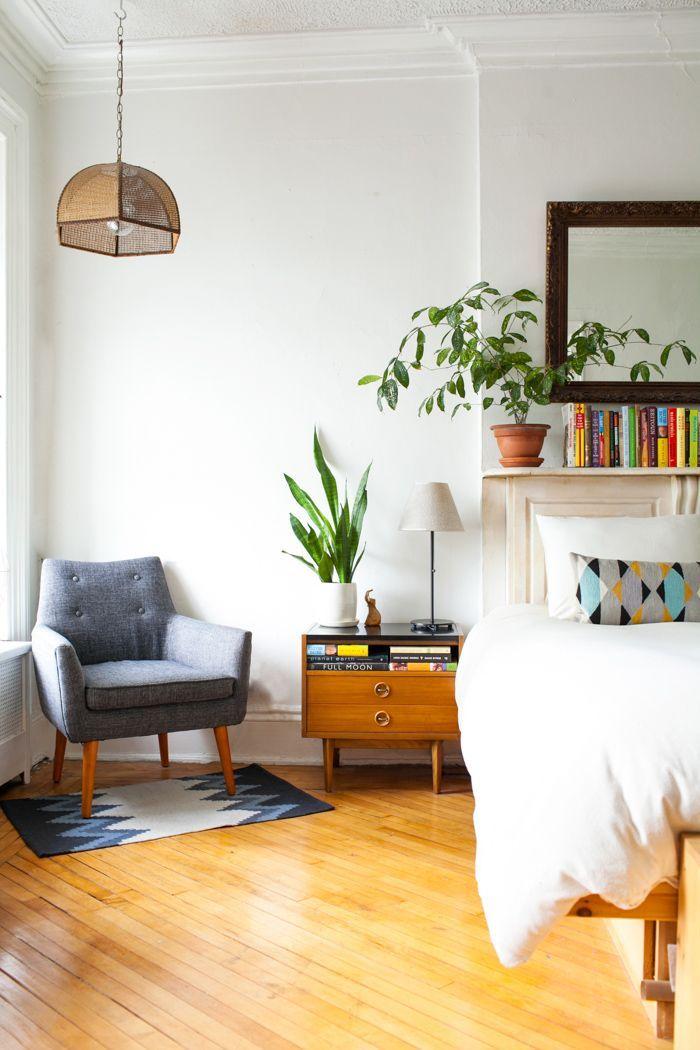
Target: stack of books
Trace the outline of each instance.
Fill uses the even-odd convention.
[[[389,652],[389,670],[396,671],[412,671],[433,672],[456,671],[457,663],[452,660],[451,646],[428,645],[414,646],[391,645]]]
[[[699,416],[697,408],[631,405],[614,408],[593,406],[585,403],[571,403],[563,407],[565,430],[565,466],[570,467],[657,467],[662,468],[699,467]]]
[[[357,643],[307,643],[306,654],[308,671],[410,671],[433,672],[457,671],[456,650],[453,654],[451,645],[372,645]]]
[[[370,656],[370,647],[366,644],[344,643],[314,644],[310,642],[307,646],[307,670],[330,671],[355,671],[390,670],[389,654],[388,647],[373,647]]]

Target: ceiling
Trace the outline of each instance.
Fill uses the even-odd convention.
[[[525,14],[586,13],[668,10],[697,7],[700,0],[123,0],[127,16],[125,30],[128,40],[146,40],[230,37],[240,35],[302,32],[345,29],[422,26],[427,17]],[[94,44],[113,40],[115,32],[117,0],[23,0],[66,45]]]

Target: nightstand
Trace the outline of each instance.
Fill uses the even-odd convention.
[[[433,789],[437,794],[441,789],[444,741],[460,739],[454,690],[455,671],[370,669],[366,670],[315,670],[307,667],[307,646],[367,645],[369,661],[380,658],[397,646],[407,649],[405,656],[409,661],[411,651],[427,647],[450,647],[450,663],[459,659],[465,635],[456,624],[454,632],[436,635],[411,630],[410,624],[390,623],[377,627],[329,628],[316,625],[301,638],[302,708],[302,736],[322,739],[326,791],[333,790],[333,768],[337,765],[340,747],[430,748],[432,758]]]

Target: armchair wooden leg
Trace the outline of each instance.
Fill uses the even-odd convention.
[[[231,758],[228,734],[228,730],[226,726],[219,726],[214,728],[214,732],[226,787],[226,789],[229,795],[235,795],[235,781]]]
[[[166,733],[158,733],[158,738],[160,753],[160,760],[163,768],[169,768],[168,734]]]
[[[82,801],[81,812],[83,818],[91,818],[92,802],[94,787],[96,761],[99,745],[99,741],[91,741],[83,743],[82,758]]]
[[[58,730],[56,730],[55,748],[53,770],[53,781],[56,785],[60,782],[62,774],[67,740],[65,736]]]

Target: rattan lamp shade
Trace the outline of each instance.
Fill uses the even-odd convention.
[[[58,201],[57,218],[60,245],[117,257],[174,252],[180,233],[180,221],[177,203],[170,187],[157,175],[148,169],[120,162],[93,165],[78,172],[66,185]]]

